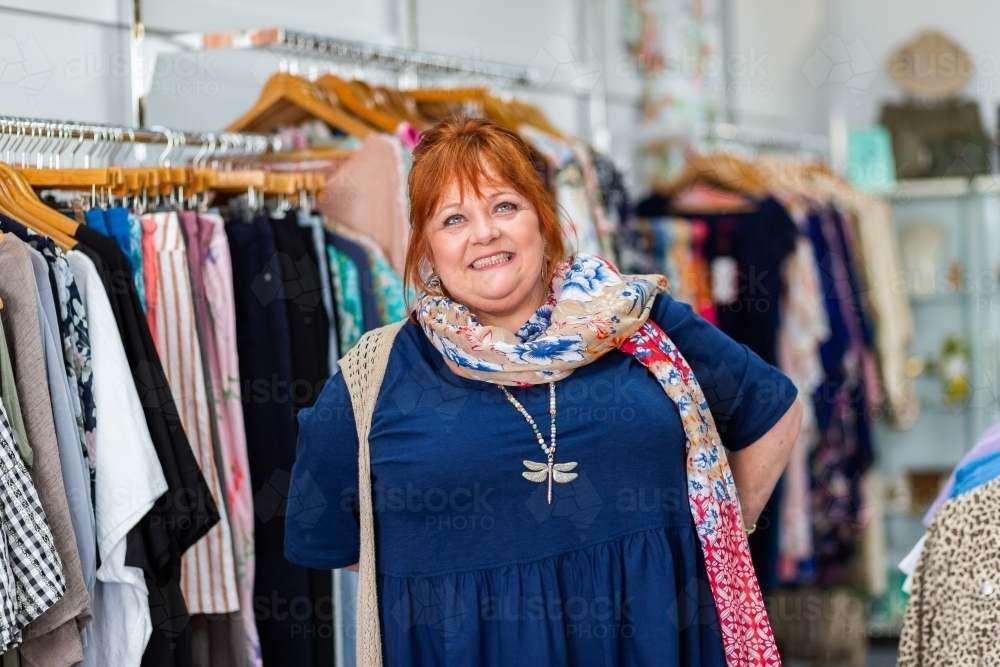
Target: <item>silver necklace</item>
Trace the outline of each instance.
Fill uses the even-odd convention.
[[[547,464],[528,460],[522,462],[529,471],[522,471],[523,477],[533,482],[539,483],[548,482],[548,504],[552,503],[553,482],[562,483],[570,483],[578,477],[577,473],[571,472],[579,463],[571,462],[556,464],[554,460],[556,449],[556,395],[554,382],[549,382],[550,400],[549,404],[550,422],[550,444],[547,445],[532,417],[523,406],[503,385],[498,385],[510,403],[520,412],[534,432],[537,440],[542,449],[547,455]]]

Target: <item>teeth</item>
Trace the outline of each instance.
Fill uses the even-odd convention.
[[[502,252],[495,255],[485,258],[476,261],[472,264],[473,268],[477,269],[496,264],[502,263],[508,261],[512,255],[507,252]]]

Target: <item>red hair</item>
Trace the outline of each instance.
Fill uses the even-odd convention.
[[[429,253],[426,228],[448,186],[456,180],[463,198],[470,189],[481,197],[483,185],[495,184],[487,181],[491,175],[497,184],[511,187],[527,200],[537,215],[545,247],[544,279],[548,285],[557,264],[567,254],[555,202],[532,163],[531,150],[518,134],[490,120],[459,115],[445,118],[423,134],[413,153],[408,182],[410,205],[411,236],[405,261],[404,281],[419,291],[427,291],[426,261]]]

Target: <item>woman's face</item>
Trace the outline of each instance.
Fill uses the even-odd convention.
[[[483,324],[501,326],[513,332],[527,321],[544,300],[547,291],[541,276],[544,259],[544,243],[537,215],[526,198],[506,184],[485,185],[480,196],[470,189],[463,200],[458,184],[454,181],[445,193],[427,228],[430,262],[451,298],[468,307]]]

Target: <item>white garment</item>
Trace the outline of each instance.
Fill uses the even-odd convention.
[[[76,278],[87,313],[93,362],[93,389],[98,425],[98,449],[101,455],[96,471],[95,503],[100,564],[94,606],[97,665],[139,666],[152,629],[147,590],[142,569],[125,565],[126,534],[149,512],[157,498],[166,493],[168,487],[148,430],[143,411],[109,300],[93,262],[79,251],[70,251],[67,258]]]
[[[911,593],[914,574],[920,556],[923,550],[927,537],[926,532],[913,548],[901,562],[898,567],[903,573],[907,575],[902,586],[902,591],[907,594]]]

